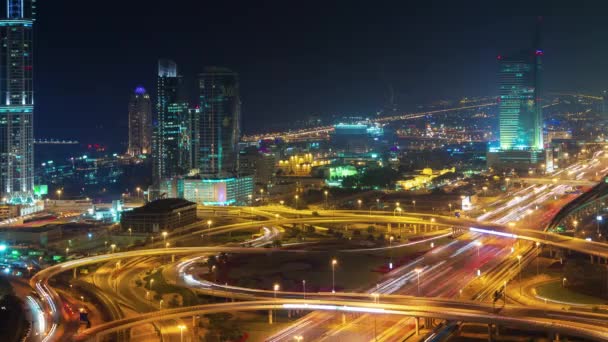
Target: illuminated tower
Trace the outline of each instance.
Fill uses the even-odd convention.
[[[152,137],[152,116],[150,96],[143,87],[138,86],[131,98],[129,104],[129,138],[128,155],[135,156],[151,153]]]
[[[181,76],[177,74],[177,66],[175,62],[168,60],[160,60],[158,64],[157,91],[157,105],[158,125],[156,135],[157,142],[155,144],[157,149],[154,153],[154,168],[153,172],[154,180],[158,182],[163,179],[183,175],[187,170],[188,166],[184,163],[182,149],[190,146],[184,146],[184,128],[183,124],[184,120],[188,115],[188,104],[183,95],[183,80]]]
[[[33,120],[34,104],[33,81],[33,25],[35,20],[36,0],[4,0],[4,5],[0,5],[0,11],[5,11],[0,20],[0,170],[0,190],[3,201],[16,204],[33,202],[34,172],[33,139]]]
[[[543,150],[543,131],[541,93],[541,72],[542,68],[541,59],[543,55],[543,51],[540,46],[540,24],[542,19],[540,17],[537,23],[536,34],[533,48],[523,50],[518,53],[508,56],[498,56],[499,68],[499,118],[500,150]]]
[[[505,56],[501,55],[497,57],[499,66],[498,76],[499,96],[499,146],[491,147],[487,156],[489,166],[493,167],[513,169],[520,171],[524,171],[540,167],[550,168],[550,161],[544,148],[541,91],[541,79],[543,51],[540,47],[540,25],[538,25],[536,37],[534,41],[533,48],[521,50],[520,52]]]
[[[227,68],[213,67],[208,67],[199,77],[200,122],[199,123],[200,145],[198,166],[202,175],[216,177],[223,174],[234,174],[238,168],[238,155],[237,146],[240,135],[240,114],[241,106],[238,74]]]

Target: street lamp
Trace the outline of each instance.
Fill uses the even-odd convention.
[[[164,301],[163,299],[160,299],[159,304],[159,310],[162,310],[162,306]]]
[[[416,201],[414,200],[412,200],[412,203],[415,211],[416,204]]]
[[[328,197],[329,193],[326,189],[324,192],[325,200],[325,209],[328,209]]]
[[[393,268],[393,261],[392,263],[393,256],[392,247],[392,243],[394,239],[394,236],[391,235],[389,238],[389,251],[390,255],[389,268],[391,271]]]
[[[111,246],[110,246],[112,250],[112,253],[114,253],[116,248],[116,244],[111,244]]]
[[[211,226],[213,222],[210,220],[209,220],[206,222],[208,226],[208,234],[210,234],[210,232]]]
[[[179,325],[178,327],[180,330],[180,342],[183,342],[183,330],[187,329],[185,325]]]
[[[335,266],[338,264],[337,259],[333,258],[331,262],[332,270],[332,293],[335,293]]]
[[[140,197],[141,188],[139,187],[137,187],[136,190],[138,196],[136,197]]]
[[[129,234],[131,237],[132,235],[132,228],[128,228]]]
[[[303,336],[301,335],[296,335],[292,338],[294,338],[294,340],[299,342],[303,340]]]
[[[295,200],[295,205],[296,203],[295,207],[297,208],[295,208],[297,211],[298,207],[298,203],[299,195],[296,195],[294,196]]]
[[[518,261],[519,273],[519,283],[520,297],[522,293],[521,273],[522,273],[521,267],[521,263],[522,255],[518,255],[517,257]]]
[[[65,250],[65,256],[67,257],[70,252],[70,247],[66,247]]]
[[[62,199],[61,198],[62,190],[60,189],[59,188],[56,192],[58,200]]]
[[[282,207],[284,204],[284,200],[280,200],[279,202]]]
[[[482,246],[482,242],[480,241],[476,241],[475,244],[477,247],[477,255],[479,258],[480,254],[480,247]]]
[[[420,296],[420,274],[422,271],[422,269],[418,268],[416,268],[415,271],[417,274],[417,296]]]
[[[306,280],[302,280],[303,294],[303,299],[306,299]]]
[[[567,279],[565,276],[562,280],[562,287],[566,288],[565,287],[565,286]]]
[[[357,200],[359,210],[361,210],[362,200],[360,199]]]
[[[540,242],[537,241],[535,244],[537,252],[536,262],[537,276],[539,275],[539,264],[540,246]]]
[[[152,291],[152,286],[154,282],[154,281],[153,277],[151,280],[150,278],[149,287],[149,291]]]
[[[167,235],[168,237],[168,232],[164,231],[161,233],[163,237],[164,242],[165,240],[166,242]]]
[[[165,245],[166,248],[169,248],[170,244],[169,242],[166,242]]]

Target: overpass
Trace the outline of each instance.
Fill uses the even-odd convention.
[[[576,186],[594,186],[598,184],[594,181],[584,180],[569,179],[555,178],[540,178],[524,177],[515,179],[519,182],[529,184],[546,184],[555,185],[553,184]]]
[[[513,305],[505,306],[497,310],[490,304],[477,302],[418,297],[398,298],[405,303],[392,301],[390,295],[384,295],[375,304],[369,296],[367,300],[341,299],[285,299],[263,300],[203,305],[152,312],[102,324],[83,331],[74,337],[74,341],[100,341],[106,335],[143,324],[150,323],[160,320],[174,319],[221,312],[272,310],[320,310],[347,313],[391,314],[415,317],[418,324],[419,318],[429,318],[487,324],[491,333],[491,325],[499,325],[534,331],[543,330],[552,334],[561,334],[577,338],[608,341],[608,315],[602,314],[569,311],[567,316],[563,311]]]

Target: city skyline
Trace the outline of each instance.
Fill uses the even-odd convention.
[[[81,22],[84,33],[66,33],[72,40],[88,32],[97,41],[96,45],[86,42],[78,48],[65,46],[55,47],[71,55],[76,55],[98,66],[91,76],[91,81],[77,79],[42,96],[39,100],[45,107],[38,122],[40,137],[74,138],[86,142],[106,143],[109,139],[103,129],[118,124],[117,129],[126,131],[127,122],[123,119],[125,94],[139,83],[152,90],[155,81],[151,76],[156,58],[172,58],[184,68],[184,74],[195,75],[206,65],[221,65],[229,67],[241,75],[244,118],[243,132],[258,131],[262,129],[257,118],[266,117],[272,122],[287,122],[312,114],[372,114],[383,108],[392,89],[400,110],[406,111],[416,104],[427,103],[444,98],[480,95],[497,95],[494,85],[497,75],[495,57],[518,48],[528,42],[535,16],[509,18],[495,14],[489,16],[485,8],[474,9],[463,22],[445,15],[447,10],[434,17],[425,7],[419,8],[418,16],[408,16],[406,20],[397,20],[384,5],[368,12],[354,5],[333,22],[309,8],[303,8],[302,12],[320,23],[310,31],[304,22],[279,5],[271,11],[272,20],[265,25],[263,11],[246,7],[235,9],[244,22],[225,30],[215,30],[207,26],[195,27],[188,18],[197,5],[185,4],[184,19],[163,13],[163,20],[174,28],[169,32],[157,32],[152,23],[161,16],[153,2],[141,11],[145,14],[137,26],[130,25],[120,12],[114,19],[116,27],[100,37],[93,32],[94,17]],[[584,87],[599,93],[603,87],[602,77],[597,73],[605,52],[591,42],[601,37],[605,26],[593,18],[584,20],[558,14],[545,16],[546,48],[546,89],[550,91]],[[47,87],[49,76],[63,72],[68,81],[79,72],[81,66],[70,67],[50,54],[46,34],[56,35],[64,30],[62,24],[52,23],[44,18],[41,22],[41,53],[50,57],[40,60],[41,87]],[[107,97],[108,101],[93,108],[86,108],[90,113],[85,120],[70,109],[59,111],[58,100],[70,93],[84,99],[99,93]],[[108,53],[118,48],[110,41],[119,31],[123,31],[119,44],[125,44],[127,53],[121,61]],[[85,135],[70,128],[78,122],[90,124],[91,132]],[[573,63],[567,68],[561,67],[576,59],[575,51],[587,58],[587,63]],[[50,119],[52,113],[64,117],[74,124],[62,124]],[[59,9],[42,3],[41,8],[51,14]],[[368,32],[363,32],[357,23],[371,22]],[[272,99],[262,96],[261,88],[276,94]],[[202,40],[214,49],[199,49],[197,42]],[[253,36],[244,28],[253,24],[258,33]],[[106,52],[98,57],[91,54],[103,47]],[[124,15],[135,9],[136,5],[126,5]],[[96,4],[96,9],[105,14],[109,9]],[[115,74],[111,88],[106,75]],[[338,7],[328,6],[328,14],[338,11]],[[210,32],[217,34],[211,39],[205,39]],[[581,31],[589,34],[574,38]],[[196,82],[192,75],[188,82]]]

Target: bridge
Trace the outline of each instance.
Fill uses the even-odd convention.
[[[518,182],[529,184],[555,184],[575,186],[593,186],[597,185],[597,181],[581,180],[572,179],[552,178],[539,178],[523,177],[521,178],[517,178]]]
[[[503,306],[497,310],[491,304],[469,301],[399,296],[395,298],[391,295],[384,295],[374,302],[371,296],[367,294],[367,300],[357,300],[348,298],[322,299],[289,299],[259,300],[240,302],[201,305],[189,307],[156,311],[102,324],[83,331],[74,337],[74,341],[99,341],[108,334],[136,326],[161,320],[176,319],[220,312],[237,311],[282,310],[317,310],[347,313],[390,314],[414,317],[417,329],[421,318],[437,319],[486,324],[491,334],[493,325],[498,325],[537,331],[542,330],[547,331],[550,335],[559,334],[580,338],[595,340],[608,340],[608,315],[602,314],[570,311],[566,316],[563,311],[514,305]],[[339,293],[333,295],[339,298]]]

